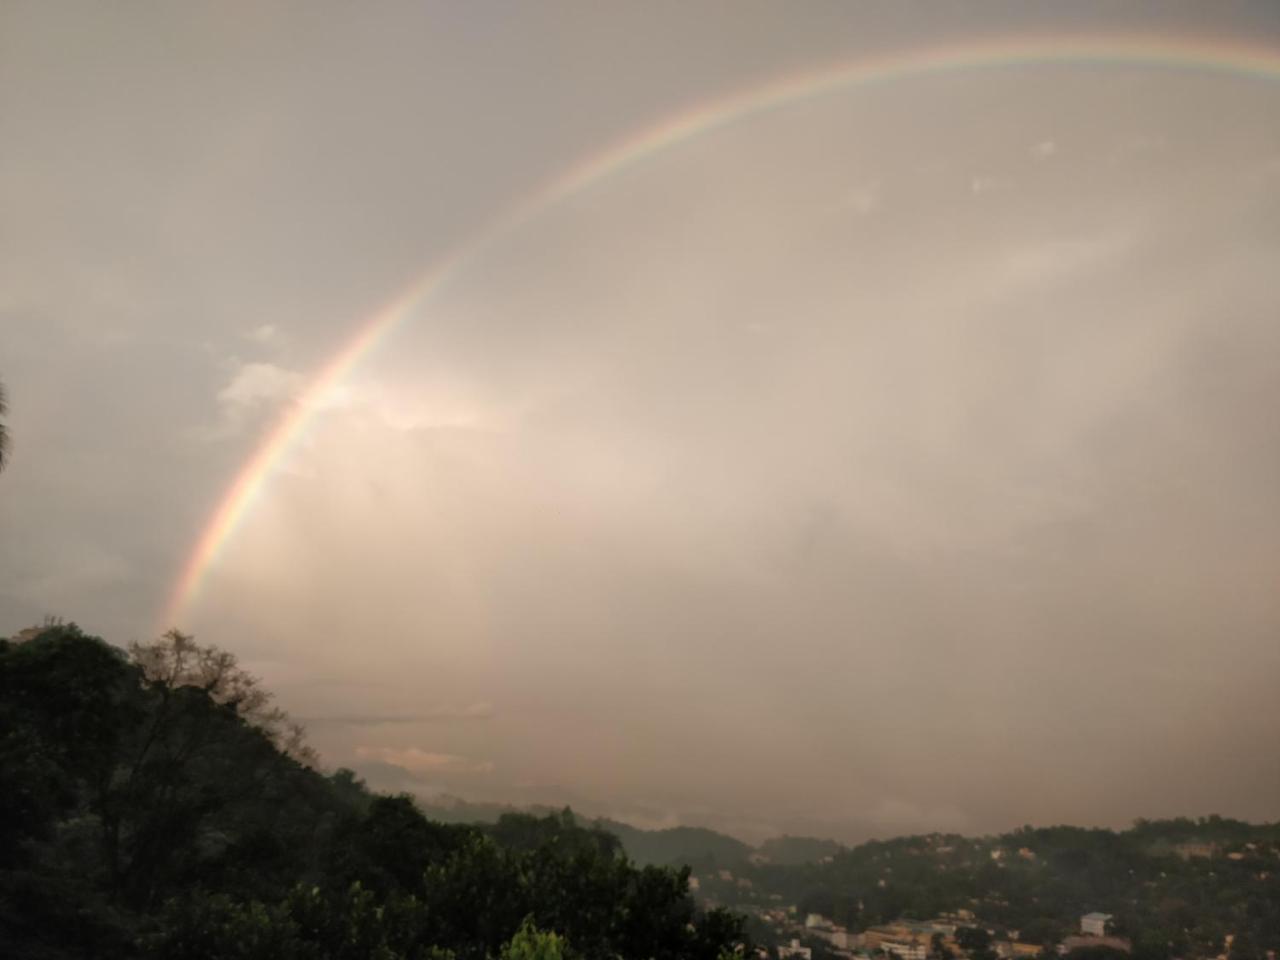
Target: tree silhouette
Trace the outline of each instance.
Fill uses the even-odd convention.
[[[0,420],[0,470],[3,470],[8,461],[8,457],[9,439],[7,429],[4,423]],[[6,396],[3,383],[0,383],[0,418],[7,414],[7,405]]]

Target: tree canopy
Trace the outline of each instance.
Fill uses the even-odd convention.
[[[53,625],[21,640],[0,640],[0,941],[25,958],[178,958],[447,960],[610,958],[713,960],[744,941],[742,919],[721,911],[700,912],[688,894],[688,870],[633,865],[614,836],[579,824],[569,811],[554,816],[504,815],[493,825],[447,825],[428,820],[410,797],[374,794],[350,771],[322,774],[297,728],[231,654],[177,633],[122,651],[69,625]]]
[[[7,465],[8,457],[9,438],[6,424],[0,419],[0,471]],[[3,383],[0,383],[0,417],[4,417],[8,413],[7,399]]]

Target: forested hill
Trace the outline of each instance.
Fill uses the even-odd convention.
[[[924,920],[965,911],[976,924],[998,936],[1051,951],[1064,938],[1080,930],[1080,916],[1094,911],[1112,915],[1110,931],[1131,941],[1134,957],[1143,960],[1216,956],[1229,951],[1232,960],[1265,960],[1268,950],[1280,952],[1280,824],[1259,825],[1214,816],[1191,820],[1140,821],[1126,831],[1072,827],[1024,828],[1003,835],[977,838],[936,834],[865,843],[820,862],[801,866],[759,863],[740,869],[728,881],[713,875],[700,877],[704,896],[754,913],[771,912],[781,903],[795,906],[797,915],[820,914],[853,931],[901,920]]]
[[[699,881],[701,898],[770,919],[773,923],[755,927],[757,941],[787,943],[807,914],[818,914],[854,932],[876,925],[967,912],[976,925],[1055,955],[1054,947],[1079,929],[1081,915],[1096,911],[1113,915],[1111,931],[1129,940],[1139,960],[1217,956],[1227,951],[1233,960],[1267,960],[1267,950],[1280,951],[1280,824],[1253,824],[1216,816],[1139,822],[1121,831],[1063,826],[1024,829],[983,837],[935,834],[871,841],[852,847],[810,838],[783,837],[752,847],[714,831],[693,828],[647,831],[605,819],[590,822],[619,836],[630,856],[636,861],[691,866]],[[821,958],[824,945],[817,940],[810,944]]]
[[[845,847],[830,841],[784,836],[754,848],[714,831],[693,828],[647,831],[604,819],[591,822],[619,836],[629,854],[637,861],[690,866],[699,880],[701,898],[752,914],[776,916],[780,906],[796,923],[815,913],[853,931],[901,920],[922,920],[966,910],[982,928],[1053,952],[1053,947],[1078,930],[1081,915],[1096,911],[1112,914],[1112,932],[1129,939],[1139,960],[1218,956],[1232,937],[1231,960],[1267,960],[1267,950],[1280,951],[1280,824],[1252,824],[1217,816],[1138,822],[1121,831],[1063,826],[1024,829],[983,837],[936,834],[894,838]],[[756,927],[757,939],[768,943],[770,927]],[[785,943],[796,931],[783,929],[775,938]],[[812,944],[821,957],[821,942]]]
[[[634,865],[611,833],[577,824],[572,816],[507,815],[486,826],[437,823],[425,817],[410,798],[372,794],[350,771],[320,774],[300,734],[231,655],[175,634],[125,652],[67,625],[0,641],[0,956],[44,960],[149,957],[183,960],[357,960],[603,957],[712,960],[742,944],[741,922],[725,910],[699,911],[689,897],[686,870]]]
[[[795,865],[820,862],[846,848],[834,840],[807,837],[783,836],[769,839],[755,847],[739,839],[709,828],[692,826],[646,829],[607,817],[591,817],[578,814],[575,819],[582,826],[605,830],[619,839],[627,856],[640,865],[688,867],[697,872],[740,869],[753,861]],[[544,816],[557,812],[553,808],[537,805],[524,806],[468,801],[454,796],[419,797],[419,805],[430,819],[446,823],[491,824],[508,814],[520,813]]]
[[[639,830],[617,822],[497,811],[491,824],[444,823],[428,818],[411,798],[373,793],[351,772],[319,773],[299,731],[231,655],[175,634],[125,652],[70,626],[54,626],[0,644],[0,957],[44,958],[328,959],[636,958],[714,960],[746,942],[740,917],[721,909],[698,910],[688,892],[688,863],[695,866],[704,900],[759,915],[819,913],[855,931],[875,924],[964,912],[995,934],[1049,947],[1093,910],[1113,915],[1115,932],[1131,939],[1137,960],[1217,956],[1232,935],[1231,960],[1262,960],[1280,945],[1280,825],[1253,825],[1216,817],[1139,823],[1124,832],[1055,827],[977,838],[935,834],[839,847],[828,842],[786,837],[755,848],[707,829]]]
[[[771,862],[796,864],[818,861],[844,848],[832,840],[784,836],[768,840],[756,848],[736,838],[705,827],[683,826],[655,829],[645,829],[608,817],[579,817],[578,821],[581,825],[605,830],[619,838],[627,855],[639,865],[688,866],[697,871],[738,868],[756,859],[766,859]],[[429,818],[448,823],[488,824],[496,822],[501,816],[512,813],[530,813],[544,816],[555,811],[545,806],[518,806],[470,801],[455,797],[436,796],[418,799],[422,808]]]
[[[754,851],[752,847],[741,841],[709,829],[697,827],[678,827],[656,830],[644,830],[611,819],[598,819],[591,822],[593,828],[602,829],[618,837],[629,855],[639,863],[666,866],[688,866],[695,870],[705,870],[717,867],[734,867],[747,863]]]
[[[629,856],[639,863],[669,866],[688,866],[698,873],[727,869],[740,870],[753,863],[796,865],[819,862],[839,852],[845,848],[835,841],[815,838],[785,836],[769,839],[756,848],[735,838],[707,828],[684,826],[653,830],[640,829],[618,821],[607,819],[595,819],[589,825],[605,830],[618,836]]]

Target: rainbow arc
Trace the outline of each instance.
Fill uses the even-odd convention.
[[[1210,73],[1266,80],[1280,79],[1280,50],[1238,38],[1123,36],[1004,37],[900,51],[884,56],[837,63],[775,79],[760,86],[696,104],[587,156],[512,206],[434,264],[387,304],[355,325],[355,332],[313,378],[284,414],[271,427],[236,474],[206,522],[178,576],[162,616],[162,627],[179,624],[193,603],[206,576],[253,507],[274,471],[303,434],[329,394],[399,325],[415,315],[488,249],[570,198],[665,151],[729,125],[800,102],[858,88],[959,71],[1050,65],[1079,66],[1123,66]]]

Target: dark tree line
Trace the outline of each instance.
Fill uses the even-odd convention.
[[[0,470],[3,470],[8,461],[9,439],[7,427],[3,421],[0,421]],[[8,413],[7,399],[3,383],[0,383],[0,417],[4,416]]]
[[[555,960],[562,957],[714,960],[743,943],[742,922],[724,911],[697,911],[687,891],[688,870],[634,866],[611,834],[577,825],[571,814],[539,818],[512,814],[492,826],[446,825],[426,820],[409,797],[372,794],[350,771],[320,774],[300,732],[231,656],[176,633],[126,652],[60,624],[20,640],[0,640],[0,944],[14,957],[65,958],[382,958]]]

